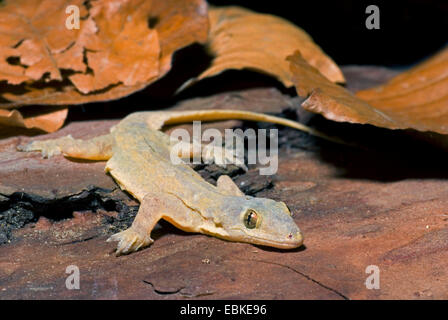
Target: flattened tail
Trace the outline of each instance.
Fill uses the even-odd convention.
[[[265,122],[277,124],[289,127],[306,132],[310,134],[335,143],[347,145],[351,145],[350,144],[336,137],[332,137],[298,122],[283,118],[255,112],[239,110],[221,109],[223,110],[202,110],[190,111],[172,112],[168,118],[164,122],[165,125],[176,124],[197,121],[207,121],[230,120],[243,120]]]

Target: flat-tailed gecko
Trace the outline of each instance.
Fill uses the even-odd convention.
[[[107,160],[105,171],[111,175],[122,189],[126,190],[141,203],[138,213],[130,228],[111,236],[107,241],[118,241],[116,254],[124,254],[136,251],[153,243],[151,232],[158,221],[163,219],[184,231],[202,233],[227,240],[283,248],[296,248],[303,244],[303,235],[291,216],[291,212],[284,203],[265,198],[246,196],[228,176],[221,176],[215,186],[207,182],[186,163],[174,164],[170,160],[171,143],[168,135],[160,131],[164,125],[188,122],[195,120],[206,121],[232,119],[262,121],[280,124],[319,135],[319,133],[297,122],[281,118],[253,112],[232,110],[204,110],[200,111],[166,112],[161,111],[132,113],[111,129],[110,133],[87,140],[74,139],[70,136],[49,140],[32,142],[17,148],[22,151],[40,151],[45,158],[61,153],[68,157],[95,160]],[[201,153],[203,160],[213,160],[214,155]],[[193,158],[196,148],[191,147],[188,156]]]

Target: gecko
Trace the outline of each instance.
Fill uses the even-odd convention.
[[[302,130],[326,138],[320,132],[294,121],[261,113],[233,110],[202,110],[198,111],[148,111],[132,113],[110,129],[110,133],[87,140],[75,139],[69,135],[61,138],[31,142],[17,147],[20,152],[39,151],[45,159],[59,154],[72,158],[106,161],[105,172],[110,174],[119,186],[138,200],[141,204],[131,227],[109,237],[107,241],[117,241],[116,255],[120,255],[134,252],[152,244],[151,232],[159,220],[163,219],[180,229],[187,232],[200,233],[230,241],[287,249],[300,247],[304,239],[302,232],[295,222],[290,211],[284,202],[245,195],[228,175],[222,175],[218,178],[216,186],[206,181],[186,163],[173,164],[170,160],[170,136],[162,131],[162,126],[196,121],[210,121],[234,119],[270,122]],[[201,152],[202,161],[215,161],[214,154]],[[192,157],[199,151],[191,146],[188,150],[186,157]]]

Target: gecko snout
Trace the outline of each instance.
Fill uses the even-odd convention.
[[[302,232],[299,230],[295,231],[293,231],[288,234],[287,239],[288,243],[291,244],[292,247],[300,247],[303,243],[304,238]]]

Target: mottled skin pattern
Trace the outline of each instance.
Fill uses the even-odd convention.
[[[187,164],[173,164],[170,158],[170,137],[160,130],[163,125],[199,120],[205,121],[227,119],[239,119],[272,122],[292,127],[318,135],[320,134],[294,121],[251,112],[231,110],[206,110],[202,111],[168,112],[140,112],[129,115],[111,130],[110,134],[87,140],[77,140],[69,136],[57,139],[32,142],[17,149],[24,151],[41,151],[45,158],[61,153],[70,157],[95,160],[107,160],[105,171],[110,173],[121,188],[127,191],[140,201],[141,205],[138,213],[131,227],[110,237],[107,241],[118,241],[117,254],[126,254],[147,246],[153,242],[150,236],[152,230],[160,219],[166,220],[184,231],[201,233],[232,241],[244,242],[281,248],[295,248],[302,245],[303,237],[286,204],[269,199],[245,196],[228,176],[221,176],[215,186],[207,182]],[[188,157],[194,156],[193,147]],[[202,154],[204,160],[212,161]]]

